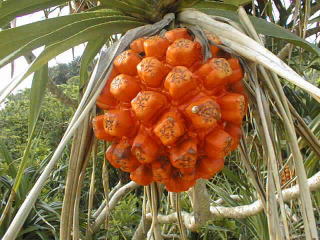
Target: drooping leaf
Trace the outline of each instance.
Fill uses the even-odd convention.
[[[0,93],[0,102],[2,102],[11,92],[14,89],[28,76],[33,72],[36,71],[49,61],[51,59],[74,46],[76,46],[87,41],[99,38],[103,35],[111,35],[125,32],[130,29],[143,25],[143,23],[134,21],[113,21],[105,23],[90,27],[70,37],[57,42],[45,48],[45,49],[37,58],[26,71],[19,76],[13,79],[12,83],[3,89]]]
[[[4,164],[5,163],[8,167],[8,172],[7,172],[10,177],[14,178],[16,174],[16,170],[13,164],[13,159],[7,147],[4,143],[0,137],[0,159],[2,159]]]
[[[16,17],[21,16],[54,6],[60,5],[68,1],[65,0],[12,0],[8,1],[3,1],[0,7],[0,27],[1,27],[8,23],[13,19]]]
[[[104,17],[96,17],[82,20],[78,21],[73,21],[67,20],[71,23],[66,24],[59,28],[55,28],[53,24],[52,27],[54,28],[52,31],[45,33],[40,33],[40,35],[25,38],[21,40],[14,41],[13,44],[9,39],[10,35],[13,37],[11,33],[4,36],[5,40],[3,44],[0,43],[0,67],[10,62],[14,59],[25,54],[32,50],[45,45],[50,45],[54,43],[65,39],[87,28],[103,23],[110,21],[121,20],[131,20],[131,17],[123,16],[106,16]],[[19,34],[25,34],[23,31],[22,33]],[[14,33],[17,34],[17,32]]]
[[[310,43],[287,30],[275,24],[259,18],[250,15],[250,19],[258,33],[261,34],[276,38],[285,40],[297,46],[301,47],[318,55],[320,55],[320,49],[314,44]],[[227,18],[240,23],[237,12],[233,11],[224,10],[216,9],[203,8],[199,8],[197,9],[209,15],[214,16],[219,16]]]
[[[71,37],[55,43],[47,47],[37,58],[32,64],[29,68],[25,76],[25,77],[35,71],[39,69],[42,65],[46,63],[51,59],[61,53],[69,49],[74,46],[78,45],[84,42],[101,37],[104,34],[112,35],[113,34],[126,32],[128,30],[142,25],[142,22],[128,21],[111,21],[113,22],[104,23],[88,28],[72,36]]]
[[[34,138],[33,138],[36,125],[40,113],[40,109],[44,95],[45,91],[46,84],[48,79],[48,64],[42,66],[39,70],[34,73],[33,80],[31,89],[30,104],[30,112],[28,130],[29,128],[29,135],[26,148],[25,148],[19,167],[15,180],[13,188],[13,191],[17,192],[19,188],[25,169],[26,169],[29,158],[31,147],[33,143]]]
[[[198,1],[192,0],[188,0],[190,1],[184,1],[182,4],[182,8],[189,8],[191,7],[199,10],[204,9],[216,9],[225,10],[236,11],[237,9],[238,8],[234,5],[228,3],[216,2]]]
[[[87,12],[46,19],[46,20],[39,21],[21,26],[6,30],[0,31],[0,59],[4,56],[9,52],[16,48],[16,46],[20,46],[24,45],[34,39],[47,34],[67,25],[84,20],[89,19],[102,17],[113,16],[117,16],[121,15],[121,12],[113,10],[106,9],[102,11]]]
[[[40,112],[41,107],[45,93],[46,87],[48,80],[48,66],[46,63],[41,69],[36,72],[35,72],[32,83],[30,95],[30,107],[29,118],[28,133],[30,137],[35,128]]]
[[[108,36],[104,35],[99,38],[91,41],[88,41],[87,45],[81,58],[80,73],[80,88],[82,87],[88,78],[88,67],[90,63],[94,58],[97,54],[103,45],[106,41]]]
[[[227,0],[229,1],[224,1],[227,2],[229,4],[237,6],[241,6],[246,5],[252,2],[251,0]]]

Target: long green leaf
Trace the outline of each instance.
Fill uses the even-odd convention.
[[[104,17],[99,17],[91,18],[75,22],[73,22],[55,30],[48,33],[40,36],[24,44],[25,40],[21,41],[18,41],[11,45],[10,45],[8,40],[6,44],[0,45],[0,67],[10,62],[16,58],[25,54],[32,50],[45,45],[47,46],[59,41],[63,40],[87,28],[103,23],[110,21],[121,20],[131,20],[132,18],[125,16],[108,16]]]
[[[29,128],[29,135],[26,148],[25,149],[16,177],[13,188],[13,191],[17,192],[19,188],[23,175],[25,169],[28,161],[31,148],[33,141],[34,132],[37,121],[39,116],[42,100],[44,96],[44,92],[45,88],[48,78],[48,66],[47,64],[43,66],[39,70],[35,72],[33,79],[31,93],[30,109]]]
[[[13,18],[31,13],[47,8],[54,6],[56,6],[64,3],[68,1],[64,0],[9,0],[11,1],[6,1],[2,2],[0,9],[0,27],[1,27],[10,22]]]
[[[191,0],[193,1],[186,1],[182,3],[182,7],[184,8],[188,8],[190,7],[195,8],[200,10],[203,9],[216,9],[225,10],[236,11],[237,9],[238,8],[234,5],[227,3],[215,2],[197,1]]]
[[[320,56],[320,49],[314,44],[310,43],[294,34],[287,30],[277,25],[262,19],[256,17],[250,16],[250,19],[258,33],[261,34],[285,40],[295,45],[299,46]],[[240,22],[238,16],[237,12],[232,11],[215,9],[207,8],[200,8],[197,9],[209,15],[225,17],[237,22]]]
[[[233,5],[237,6],[241,6],[246,5],[252,2],[252,0],[229,0],[224,2],[229,2],[227,3]]]
[[[7,54],[24,45],[36,38],[43,36],[58,29],[70,24],[84,20],[89,19],[102,17],[113,16],[118,16],[122,14],[118,11],[112,10],[104,10],[102,11],[88,12],[53,18],[48,19],[28,24],[14,28],[6,30],[0,31],[0,59],[7,55]]]
[[[101,3],[104,7],[114,9],[118,9],[122,11],[127,12],[128,9],[131,13],[135,13],[143,15],[145,14],[145,9],[141,8],[138,7],[134,5],[130,5],[122,1],[118,0],[101,0]]]
[[[107,35],[104,35],[99,38],[88,42],[84,52],[81,58],[80,71],[80,88],[82,87],[87,80],[88,78],[88,67],[90,63],[94,58],[97,54],[107,39]]]
[[[16,175],[16,169],[13,164],[13,159],[7,147],[0,137],[0,157],[3,161],[8,167],[8,172],[7,172],[10,177],[14,178]]]
[[[143,23],[134,21],[113,21],[111,22],[105,23],[90,27],[68,38],[61,41],[55,43],[47,47],[38,57],[24,73],[13,79],[11,83],[0,92],[0,103],[10,94],[12,90],[16,88],[23,80],[33,72],[37,71],[42,65],[47,63],[51,59],[61,53],[71,48],[72,47],[88,41],[96,39],[104,35],[111,35],[119,33],[123,33],[130,29],[143,25]]]
[[[29,68],[25,76],[25,77],[35,71],[39,69],[42,65],[46,63],[51,59],[61,53],[69,49],[74,46],[78,45],[84,42],[91,40],[95,40],[104,34],[112,35],[113,34],[126,32],[128,30],[142,25],[142,22],[128,21],[112,21],[114,22],[103,23],[86,29],[76,34],[71,37],[59,42],[53,44],[47,47],[37,58],[32,64]]]
[[[40,112],[41,107],[45,93],[46,88],[48,80],[48,66],[46,63],[39,71],[35,72],[33,79],[30,95],[30,107],[29,118],[28,131],[30,137],[35,128]]]

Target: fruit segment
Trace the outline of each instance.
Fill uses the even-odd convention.
[[[158,146],[153,140],[145,131],[141,130],[135,138],[132,146],[132,150],[131,150],[134,155],[140,163],[150,163],[156,159],[158,152],[159,147]]]
[[[144,52],[144,41],[147,39],[143,37],[144,38],[139,38],[133,41],[130,45],[131,50],[132,50],[137,53],[139,53],[139,54]]]
[[[164,58],[168,47],[170,43],[169,42],[167,39],[159,36],[154,36],[145,40],[143,44],[144,44],[144,50],[147,57],[154,57],[159,59],[163,59]]]
[[[105,113],[103,125],[106,133],[112,136],[119,137],[126,136],[124,135],[129,135],[132,130],[132,126],[134,125],[134,122],[131,116],[129,111],[125,110],[110,110]]]
[[[116,168],[120,168],[121,167],[120,162],[114,161],[117,160],[113,158],[113,154],[114,150],[117,145],[118,144],[114,143],[113,144],[109,146],[105,154],[106,161],[107,159],[111,165]]]
[[[147,186],[148,185],[153,181],[152,172],[151,168],[147,165],[140,165],[139,167],[132,172],[131,171],[130,178],[138,184],[143,186]]]
[[[113,96],[120,101],[128,102],[132,100],[137,94],[140,90],[140,88],[134,77],[128,76],[130,75],[120,74],[112,80],[110,87],[110,91]]]
[[[178,28],[166,32],[165,34],[165,38],[167,38],[171,43],[175,41],[176,40],[180,39],[184,39],[193,40],[193,39],[188,32],[189,31],[185,28]]]
[[[246,112],[246,102],[245,98],[242,94],[232,93],[228,93],[222,97],[217,100],[221,108],[221,111],[222,119],[229,122],[236,124],[240,124]]]
[[[232,70],[232,73],[227,79],[229,83],[234,83],[242,80],[244,76],[244,74],[241,66],[239,60],[235,58],[232,58],[228,60],[228,61]]]
[[[120,165],[120,169],[125,172],[131,172],[135,170],[140,164],[137,160],[131,153],[131,146],[127,140],[123,140],[115,146],[115,147],[112,154],[112,160],[115,164]]]
[[[235,150],[239,144],[240,139],[242,134],[241,132],[241,128],[237,125],[231,123],[227,123],[227,124],[224,129],[232,138],[233,140],[233,144],[231,146],[231,151]]]
[[[113,79],[118,73],[117,71],[113,69],[108,78],[106,82],[106,84],[99,96],[96,103],[98,107],[105,110],[115,107],[118,103],[118,102],[111,93],[110,90],[110,86],[111,82]]]
[[[151,167],[152,165],[153,180],[162,183],[164,183],[169,180],[169,179],[171,175],[172,167],[169,160],[166,156],[159,156],[157,160],[153,162],[152,161]]]
[[[166,71],[164,64],[154,57],[147,57],[142,60],[137,66],[138,74],[142,82],[146,84],[147,86],[152,87],[159,87],[165,77]]]
[[[140,62],[141,61],[141,57],[135,52],[131,50],[126,50],[128,51],[125,51],[116,57],[114,63],[115,68],[121,73],[134,76],[135,74],[136,76],[137,71],[136,67]]]
[[[206,138],[205,143],[205,150],[209,157],[218,158],[222,158],[226,155],[231,151],[231,147],[233,143],[233,139],[232,138],[228,133],[223,130],[219,128],[215,128]]]
[[[168,47],[166,55],[166,62],[171,65],[174,66],[180,66],[191,67],[197,60],[201,59],[201,47],[199,43],[197,42],[192,41],[188,39],[178,39],[175,41]]]
[[[178,138],[184,134],[185,129],[183,121],[179,113],[175,112],[166,112],[161,118],[155,126],[154,131],[154,133],[160,140],[164,145],[171,145],[175,143],[178,139]]]
[[[104,125],[104,115],[100,115],[93,118],[92,123],[94,133],[97,138],[103,140],[108,141],[112,141],[113,139],[113,137],[109,135],[105,132]]]
[[[206,128],[211,128],[216,127],[217,123],[221,118],[220,106],[212,99],[208,97],[206,97],[192,103],[187,107],[185,111],[187,116],[191,120],[194,127],[197,128],[201,129]]]
[[[196,177],[199,178],[209,179],[210,178],[215,174],[222,170],[224,166],[224,159],[222,158],[213,158],[207,157],[199,160],[197,165],[196,172]]]
[[[141,91],[131,102],[132,109],[138,119],[144,122],[148,122],[149,121],[160,113],[162,109],[166,106],[167,101],[165,96],[157,92],[151,91]]]
[[[181,66],[177,66],[179,67],[174,67],[170,73],[167,76],[165,80],[164,86],[169,92],[170,96],[174,99],[179,99],[185,96],[185,95],[196,87],[196,83],[193,77],[192,72],[189,71],[188,68]]]
[[[198,71],[197,70],[195,74],[197,74],[203,80],[204,86],[208,89],[210,89],[228,84],[226,78],[230,76],[232,74],[232,70],[227,60],[223,58],[212,58],[209,62],[201,66]]]
[[[197,148],[197,142],[195,139],[191,139],[185,141],[177,146],[173,147],[170,152],[170,159],[172,166],[173,166],[180,169],[185,168],[191,168],[195,166],[197,159],[198,155],[196,154],[198,153]]]

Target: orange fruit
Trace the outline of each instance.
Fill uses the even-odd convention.
[[[202,178],[209,179],[223,169],[225,157],[238,146],[241,135],[241,125],[248,107],[243,83],[244,71],[238,59],[225,52],[216,46],[222,44],[218,37],[206,32],[212,57],[204,61],[201,44],[190,35],[187,28],[178,28],[166,32],[163,36],[156,36],[139,38],[130,43],[130,49],[125,51],[115,58],[112,71],[107,78],[106,84],[97,101],[97,106],[105,110],[104,115],[96,116],[92,122],[95,135],[98,139],[115,142],[107,149],[105,156],[111,165],[129,173],[132,180],[141,185],[147,185],[154,181],[164,184],[168,191],[177,192],[185,191],[194,185],[197,179]]]

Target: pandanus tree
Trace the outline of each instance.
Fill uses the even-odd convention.
[[[313,16],[319,9],[319,3],[311,1],[292,1],[287,9],[281,1],[261,1],[233,0],[227,1],[171,0],[133,0],[73,1],[70,5],[72,10],[69,15],[49,19],[9,29],[8,24],[17,17],[64,4],[65,0],[45,1],[25,1],[9,0],[0,2],[0,67],[23,55],[31,63],[27,70],[16,77],[0,92],[1,103],[27,76],[34,73],[30,97],[29,138],[11,192],[1,214],[0,224],[11,221],[2,239],[8,240],[16,238],[30,212],[67,144],[71,141],[72,145],[65,185],[65,191],[60,224],[60,239],[91,239],[103,223],[108,230],[108,218],[118,201],[129,192],[144,184],[144,200],[141,221],[132,239],[162,239],[168,235],[162,225],[178,223],[181,238],[186,239],[209,221],[220,218],[232,218],[239,219],[254,216],[263,211],[267,220],[264,226],[270,239],[291,239],[294,230],[287,213],[291,210],[286,203],[299,199],[298,207],[303,226],[300,234],[307,239],[318,239],[316,220],[312,199],[312,192],[320,188],[320,173],[314,170],[320,156],[319,131],[319,113],[303,118],[293,104],[298,98],[296,92],[303,95],[315,109],[319,109],[320,89],[308,81],[309,72],[305,72],[303,77],[282,61],[291,55],[293,59],[306,52],[313,56],[319,56],[320,48],[302,39],[317,33],[317,27],[309,28],[308,22],[317,22]],[[21,184],[21,180],[27,164],[42,101],[48,80],[48,61],[63,52],[82,43],[87,43],[81,59],[78,106],[60,143],[14,217],[9,214]],[[238,206],[223,207],[221,201],[212,201],[206,185],[220,187],[214,176],[229,162],[225,159],[232,152],[238,167],[247,177],[254,191],[252,195],[254,202],[243,205],[238,201]],[[89,206],[82,206],[80,199],[89,164],[96,164],[97,141],[105,141],[105,159],[103,163],[102,176],[105,200],[99,209],[92,209],[94,174],[90,185]],[[130,174],[131,182],[109,189],[108,164]],[[192,212],[181,211],[180,196],[188,196],[192,207]],[[276,21],[272,13],[273,6],[280,12],[278,24],[293,29],[293,33],[271,22]],[[80,226],[80,213],[85,211],[88,215],[85,232]],[[165,204],[172,205],[172,210],[164,213],[160,207]],[[98,59],[93,71],[89,74],[88,69],[97,55]],[[283,183],[290,179],[295,175],[290,187],[283,189]],[[43,46],[43,50],[36,58],[31,51]],[[272,47],[275,53],[268,50],[265,46]],[[242,199],[241,194],[233,199]],[[302,9],[300,18],[296,14]]]

